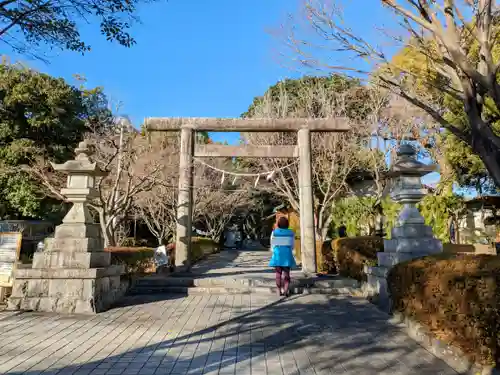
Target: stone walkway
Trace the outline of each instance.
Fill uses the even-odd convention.
[[[51,314],[0,312],[0,374],[119,375],[192,374],[283,375],[326,374],[449,375],[457,373],[421,347],[396,328],[387,323],[387,316],[362,299],[321,295],[301,295],[283,299],[270,295],[177,295],[126,297],[118,307],[96,316],[59,316]]]

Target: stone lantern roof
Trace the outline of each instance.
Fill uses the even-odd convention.
[[[51,163],[52,167],[57,171],[64,172],[70,174],[87,174],[93,176],[103,176],[107,175],[107,172],[103,171],[98,167],[97,163],[90,161],[89,157],[92,153],[90,143],[85,140],[80,142],[78,146],[75,150],[75,155],[76,155],[74,160],[69,160],[62,164]]]
[[[397,152],[397,159],[395,163],[388,174],[391,178],[402,176],[402,175],[409,176],[416,176],[421,177],[433,172],[437,169],[435,165],[428,165],[421,162],[417,160],[416,156],[417,152],[411,145],[407,144],[402,144],[399,148]]]

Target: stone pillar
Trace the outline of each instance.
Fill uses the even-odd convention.
[[[181,129],[180,148],[179,173],[179,186],[178,199],[177,218],[175,263],[177,268],[181,271],[189,270],[190,266],[191,256],[192,214],[193,208],[193,162],[192,160],[194,152],[194,130],[191,128],[184,127]]]
[[[299,163],[299,183],[300,205],[301,245],[302,271],[307,274],[316,274],[315,230],[314,219],[314,210],[312,184],[311,157],[311,135],[309,129],[299,129],[298,134]]]
[[[386,310],[390,309],[390,298],[388,291],[386,278],[389,270],[396,264],[421,257],[442,252],[442,243],[433,236],[432,228],[426,225],[416,205],[426,194],[421,182],[421,177],[433,171],[435,167],[423,164],[416,160],[416,151],[409,145],[402,145],[398,151],[398,157],[392,171],[393,183],[391,194],[393,200],[403,205],[396,224],[391,233],[391,239],[384,239],[384,252],[377,253],[378,267],[365,267],[368,280],[367,287],[369,293],[376,293],[379,297],[379,304]]]
[[[8,303],[9,309],[67,313],[93,314],[107,309],[126,292],[127,284],[121,283],[120,276],[124,271],[123,266],[110,266],[110,253],[104,251],[102,234],[99,224],[94,223],[88,208],[88,202],[98,194],[95,188],[96,177],[105,176],[105,172],[100,171],[97,165],[89,160],[90,151],[87,142],[81,142],[76,150],[76,158],[63,164],[53,165],[54,169],[68,174],[67,185],[61,192],[73,205],[63,220],[62,224],[56,227],[54,238],[47,239],[44,251],[34,253],[32,268],[26,269],[20,268],[15,271],[13,290]]]

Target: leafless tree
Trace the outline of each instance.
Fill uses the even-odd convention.
[[[229,173],[239,173],[235,170],[234,161],[230,158],[212,158],[203,160],[203,164],[195,162],[196,175],[194,193],[194,211],[193,215],[194,221],[199,223],[205,227],[210,238],[217,242],[219,241],[223,232],[232,219],[243,209],[247,209],[250,199],[247,182],[241,178],[237,178]],[[227,176],[220,171],[229,172]]]
[[[145,223],[150,231],[158,241],[160,246],[164,240],[174,236],[176,225],[176,205],[175,207],[177,189],[172,186],[165,186],[159,185],[149,191],[145,191],[140,194],[135,204],[138,214]]]
[[[365,141],[360,138],[357,126],[353,122],[351,131],[347,134],[312,133],[312,169],[314,193],[314,209],[317,226],[317,236],[323,239],[326,237],[332,219],[331,210],[336,198],[348,191],[347,179],[360,165],[359,153],[362,145]],[[320,86],[307,86],[300,92],[301,104],[290,108],[289,94],[284,90],[280,91],[278,98],[272,98],[266,94],[261,102],[255,109],[254,116],[262,118],[271,117],[322,117],[326,118],[335,117],[345,117],[346,101],[349,96],[349,92],[333,95]],[[258,159],[252,162],[256,170],[276,171],[275,175],[270,186],[276,194],[286,199],[296,211],[300,213],[299,195],[298,166],[292,159]],[[296,145],[296,134],[284,133],[252,133],[243,135],[249,144],[271,145]]]
[[[396,30],[380,27],[378,35],[386,38],[384,42],[373,43],[370,35],[355,31],[355,25],[346,25],[341,7],[326,0],[305,0],[304,18],[313,34],[303,34],[295,24],[290,30],[287,41],[301,65],[323,70],[341,71],[345,74],[364,75],[373,82],[389,90],[427,113],[437,125],[436,130],[446,129],[472,148],[473,152],[480,156],[496,185],[500,187],[500,137],[493,128],[493,124],[499,120],[500,96],[498,49],[499,31],[499,12],[494,0],[439,0],[380,0],[379,5],[387,10],[387,18],[395,14],[399,25]],[[343,53],[363,61],[365,65],[349,66],[344,61],[333,61]],[[408,57],[405,62],[390,58],[391,54],[386,48],[395,46]],[[443,97],[458,104],[462,113],[452,112],[443,102]]]
[[[235,216],[239,210],[245,207],[245,203],[248,202],[248,198],[239,191],[233,191],[233,192],[221,190],[216,191],[207,189],[207,191],[203,198],[199,200],[197,207],[198,214],[197,219],[202,221],[205,225],[207,229],[208,236],[216,242],[219,242],[220,238],[226,227]]]
[[[108,172],[107,176],[98,179],[96,185],[99,195],[90,205],[98,215],[106,246],[116,246],[119,235],[120,225],[130,212],[134,201],[141,192],[149,191],[160,182],[160,174],[163,168],[162,161],[162,153],[168,153],[169,149],[153,151],[147,139],[134,131],[116,131],[116,128],[110,128],[104,133],[89,133],[86,138],[94,145],[94,153],[91,157],[99,166],[103,170]],[[38,159],[28,170],[40,181],[47,194],[66,202],[66,198],[59,192],[65,181],[65,177],[55,172],[51,168],[48,160]]]
[[[179,150],[178,136],[165,136],[165,134],[155,133],[157,134],[150,134],[149,144],[153,153],[153,157],[162,157],[161,164],[161,169],[158,174],[158,178],[157,183],[148,190],[144,190],[139,193],[133,203],[136,213],[145,223],[150,231],[156,238],[159,244],[168,239],[174,236],[176,227],[176,212],[178,173],[178,160]]]
[[[179,135],[168,135],[156,133],[150,135],[150,144],[155,158],[163,154],[161,167],[156,184],[151,189],[141,191],[135,199],[134,204],[141,218],[146,224],[151,232],[160,242],[171,237],[175,237],[177,209],[179,148]],[[195,160],[193,168],[194,177],[193,188],[193,220],[195,224],[200,224],[207,229],[208,236],[215,241],[219,241],[221,235],[226,226],[247,199],[246,191],[239,186],[230,186],[222,180],[222,173],[217,170],[231,170],[232,160],[228,158],[210,158],[200,162]]]

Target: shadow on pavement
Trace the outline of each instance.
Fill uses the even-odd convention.
[[[63,352],[71,356],[71,341],[55,350],[50,367],[46,372],[36,368],[34,359],[31,367],[22,371],[15,369],[15,358],[26,350],[37,351],[27,348],[20,342],[5,353],[6,348],[0,348],[0,363],[8,358],[14,366],[4,373],[13,375],[68,374],[88,375],[111,374],[135,375],[176,374],[275,374],[298,375],[306,374],[409,375],[449,375],[457,373],[426,351],[396,328],[387,322],[387,317],[362,299],[327,296],[297,296],[282,300],[264,300],[259,297],[225,296],[209,299],[205,296],[191,296],[179,302],[174,296],[138,296],[126,298],[123,305],[99,319],[106,319],[109,314],[123,312],[122,318],[112,322],[112,332],[136,324],[130,334],[138,334],[138,339],[122,347],[120,342],[110,355],[103,354],[104,347],[84,362],[85,352],[70,363],[65,363],[65,356],[56,355]],[[204,317],[206,322],[213,311],[221,320],[203,328],[203,321],[194,321],[195,317]],[[139,315],[139,324],[133,319]],[[3,363],[4,369],[8,368],[8,363]],[[174,319],[178,324],[169,325]]]

